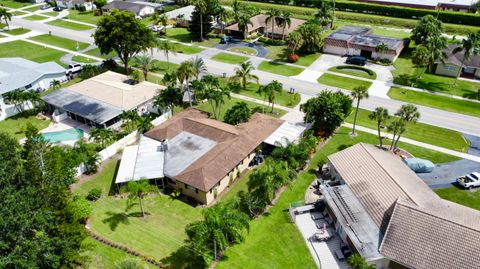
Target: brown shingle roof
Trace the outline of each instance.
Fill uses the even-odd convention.
[[[468,59],[463,60],[464,55],[464,51],[460,51],[460,52],[454,54],[453,51],[456,48],[461,46],[459,45],[451,44],[445,49],[444,50],[445,55],[446,53],[446,57],[444,60],[445,64],[446,63],[454,64],[458,66],[462,66],[462,62],[463,62],[463,66],[475,68],[479,68],[480,66],[480,55],[473,55]],[[441,61],[436,61],[439,62]]]
[[[257,30],[262,27],[267,27],[267,32],[271,33],[271,21],[268,22],[268,26],[265,22],[267,17],[267,15],[263,14],[259,14],[249,19],[252,24],[248,24],[248,32],[254,31]],[[295,30],[297,27],[306,22],[305,20],[291,18],[291,24],[289,28],[288,24],[285,30],[285,35],[287,35]],[[283,31],[283,27],[280,26],[275,23],[274,24],[274,33],[277,35],[281,35]],[[225,28],[226,30],[239,31],[238,23],[235,23]]]
[[[195,109],[187,109],[163,124],[156,127],[145,134],[145,136],[158,140],[173,138],[181,132],[186,131],[194,134],[218,142],[213,148],[178,174],[175,179],[195,187],[203,191],[208,191],[231,171],[249,155],[258,146],[281,125],[283,121],[272,117],[257,113],[252,116],[249,122],[234,126],[208,118],[207,114]]]

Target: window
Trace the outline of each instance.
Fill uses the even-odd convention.
[[[185,188],[189,190],[194,191],[197,193],[198,193],[197,187],[196,189],[195,187],[185,184]]]
[[[455,71],[456,69],[456,67],[452,65],[444,65],[444,70],[449,71]]]
[[[25,89],[29,89],[33,86],[30,84],[29,84],[25,86]]]

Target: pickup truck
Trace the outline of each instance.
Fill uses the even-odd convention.
[[[82,70],[82,66],[80,64],[76,63],[71,63],[73,64],[69,64],[68,68],[65,72],[66,75],[69,76],[73,75],[74,74],[78,73]]]
[[[457,178],[456,181],[459,185],[463,186],[464,188],[471,189],[475,187],[479,187],[480,185],[480,173],[478,172],[473,172],[473,173],[463,176]]]

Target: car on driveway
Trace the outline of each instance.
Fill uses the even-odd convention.
[[[221,38],[220,43],[223,44],[227,44],[227,43],[232,41],[233,39],[233,37],[229,36],[225,36]]]
[[[347,64],[349,64],[363,66],[366,64],[367,60],[365,57],[359,56],[349,56],[346,61]]]
[[[42,7],[39,9],[44,10],[51,8],[51,6],[47,4],[47,5],[40,6]]]
[[[82,66],[80,64],[76,63],[72,63],[71,65],[70,63],[65,73],[68,76],[72,76],[74,74],[81,72],[82,68]]]
[[[474,172],[467,175],[459,177],[456,180],[457,183],[463,187],[469,189],[471,189],[475,187],[479,187],[480,185],[480,173],[478,172]]]

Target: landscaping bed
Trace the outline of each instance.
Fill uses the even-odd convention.
[[[350,75],[369,79],[375,80],[377,76],[375,72],[367,68],[356,66],[347,65],[343,65],[341,66],[336,66],[329,69],[327,70],[334,72]]]
[[[276,62],[266,61],[262,61],[258,67],[258,70],[269,72],[280,75],[287,76],[295,76],[301,73],[304,69],[299,67],[292,66]]]
[[[331,74],[326,73],[324,74],[317,79],[318,83],[326,85],[343,89],[348,90],[352,90],[356,87],[363,86],[367,88],[369,88],[370,87],[372,83],[367,81],[360,80],[349,78],[339,76]]]

